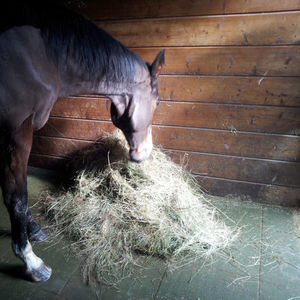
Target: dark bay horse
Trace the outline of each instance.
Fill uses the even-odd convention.
[[[33,281],[47,281],[51,275],[52,270],[32,251],[31,242],[45,240],[49,233],[34,221],[27,204],[27,187],[26,176],[28,160],[32,144],[33,131],[43,127],[57,98],[70,95],[87,94],[105,94],[112,100],[111,117],[114,125],[122,130],[130,146],[130,158],[138,163],[148,157],[152,148],[152,138],[151,125],[154,111],[159,102],[157,77],[164,62],[164,51],[159,52],[152,65],[147,64],[137,55],[125,47],[89,20],[60,6],[48,6],[41,0],[41,5],[19,2],[17,7],[1,5],[0,38],[0,183],[5,204],[8,210],[11,222],[13,252],[26,264],[26,272]]]

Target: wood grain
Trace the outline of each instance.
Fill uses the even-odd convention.
[[[79,1],[68,1],[64,0],[71,8],[75,9],[89,17],[97,20],[102,19],[145,18],[149,18],[175,16],[184,16],[205,15],[229,13],[239,13],[260,12],[271,11],[294,10],[300,9],[300,4],[299,0],[274,0],[270,1],[254,0],[247,1],[243,0],[229,0],[225,1],[221,0],[147,0],[140,1],[132,0],[113,0],[107,1],[91,0],[87,0],[82,3]]]
[[[43,128],[36,132],[36,135],[41,136],[46,136],[63,138],[76,139],[90,141],[95,141],[100,138],[106,133],[111,132],[116,129],[111,122],[104,122],[100,121],[76,119],[64,118],[51,117]]]
[[[51,112],[50,116],[64,117],[85,119],[100,120],[106,121],[110,120],[110,99],[103,97],[94,97],[96,96],[88,97],[83,96],[81,97],[74,97],[62,98],[58,99],[53,108]]]
[[[155,144],[167,149],[175,149],[185,151],[195,151],[207,153],[221,154],[245,157],[260,158],[266,158],[278,160],[293,161],[300,161],[300,137],[272,135],[241,133],[233,133],[225,131],[196,129],[164,127],[155,127],[153,131],[154,139]]]
[[[46,137],[42,136],[34,136],[33,143],[31,155],[38,154],[55,157],[65,158],[70,157],[79,150],[81,150],[93,144],[93,141],[76,140],[72,139],[60,138],[55,137],[55,138],[47,136]],[[54,157],[53,160],[54,163]]]
[[[224,11],[223,6],[223,1],[217,0],[203,0],[199,1],[187,0],[178,0],[174,1],[170,0],[145,0],[141,1],[131,0],[112,0],[108,2],[107,1],[87,0],[85,6],[78,8],[74,2],[68,5],[72,8],[76,9],[87,16],[95,20],[104,19],[119,19],[159,17],[168,16],[196,15],[221,13]],[[64,1],[68,4],[69,1]]]
[[[209,104],[162,102],[157,109],[153,120],[154,124],[176,126],[229,130],[233,132],[240,131],[283,134],[300,135],[300,108],[288,108],[264,106],[251,106],[231,105]]]
[[[258,159],[251,159],[242,157],[238,157],[210,154],[181,152],[177,151],[171,151],[166,153],[168,153],[176,163],[186,167],[193,173],[203,176],[215,177],[227,179],[244,181],[248,182],[287,186],[292,187],[300,187],[300,163],[295,163],[279,161]]]
[[[52,170],[63,171],[66,165],[69,161],[70,160],[62,157],[53,156],[49,155],[44,155],[31,153],[30,157],[29,158],[29,165],[35,167]]]
[[[266,204],[294,207],[300,207],[300,189],[280,186],[257,184],[259,183],[252,183],[240,181],[236,181],[220,178],[213,178],[202,176],[198,176],[198,181],[201,187],[206,191],[214,195],[236,197],[242,200],[252,200],[265,203]]]
[[[215,17],[200,17],[156,19],[131,20],[98,22],[97,24],[117,39],[128,47],[149,47],[186,46],[251,45],[273,45],[296,44],[300,43],[300,12],[286,12],[288,13],[272,14],[242,15],[238,15]]]
[[[225,12],[228,13],[238,13],[261,12],[272,11],[295,10],[299,10],[300,8],[300,1],[298,0],[285,0],[287,1],[275,0],[270,1],[252,0],[248,1],[242,0],[226,0],[225,8]]]
[[[228,77],[214,76],[210,77],[204,76],[169,76],[165,75],[160,77],[160,97],[165,100],[211,102],[216,103],[269,105],[286,106],[300,106],[300,78],[297,77],[293,78],[288,77],[276,78],[254,77]]]
[[[249,47],[241,47],[185,47],[165,48],[165,64],[162,70],[162,74],[187,74],[210,75],[231,75],[278,76],[300,76],[300,46],[283,46],[261,47],[257,46]],[[152,63],[161,48],[132,48],[132,50],[141,56],[147,62]]]

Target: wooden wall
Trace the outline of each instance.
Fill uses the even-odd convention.
[[[160,78],[160,93],[162,101],[154,117],[154,142],[171,151],[170,155],[179,163],[184,158],[204,189],[216,195],[237,195],[244,199],[291,206],[300,206],[300,0],[201,0],[156,0],[136,1],[132,0],[88,1],[75,1],[66,1],[70,6],[91,18],[116,38],[142,56],[146,61],[151,62],[160,49],[166,49],[166,65]],[[30,164],[37,166],[52,167],[62,161],[78,148],[84,147],[99,137],[103,132],[113,130],[106,104],[107,98],[87,96],[62,99],[57,102],[46,126],[35,135]]]

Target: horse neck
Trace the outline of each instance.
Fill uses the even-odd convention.
[[[133,94],[135,84],[126,82],[111,83],[107,83],[105,79],[96,82],[90,79],[84,71],[80,71],[80,68],[74,62],[66,65],[62,67],[58,67],[60,82],[60,90],[59,97],[64,97],[72,95],[89,94],[99,94],[103,95],[116,94]],[[149,76],[149,74],[144,68],[137,64],[135,75],[134,83],[145,81]]]
[[[88,94],[103,94],[101,95],[115,94],[130,93],[130,85],[123,83],[107,83],[105,79],[96,82],[90,79],[85,73],[73,71],[72,68],[65,67],[63,68],[59,68],[59,74],[60,88],[59,97],[65,97],[73,95],[73,96],[77,95]]]
[[[63,97],[87,94],[107,95],[112,94],[117,94],[130,93],[130,88],[126,85],[121,83],[109,84],[104,80],[97,82],[96,83],[88,79],[83,76],[82,77],[78,76],[74,76],[68,77],[61,77],[60,84],[60,90],[59,97]]]

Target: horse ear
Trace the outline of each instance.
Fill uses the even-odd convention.
[[[159,74],[162,67],[165,63],[165,51],[163,48],[157,55],[157,56],[152,64],[150,68],[150,72],[152,77],[157,77]]]

